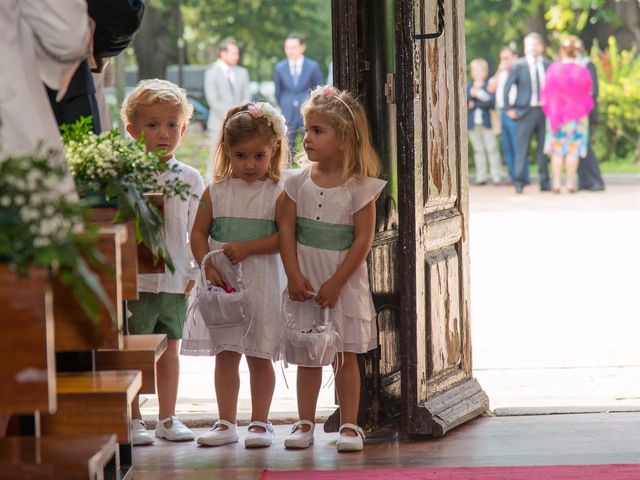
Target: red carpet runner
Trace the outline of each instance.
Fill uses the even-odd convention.
[[[263,471],[260,480],[431,480],[640,480],[640,465],[581,465],[578,466],[503,467],[451,468],[389,468],[354,470],[312,471]]]

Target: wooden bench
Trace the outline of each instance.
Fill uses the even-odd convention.
[[[114,479],[118,478],[120,469],[118,444],[115,435],[88,436],[63,438],[59,437],[16,437],[0,438],[0,479],[89,479],[93,480]]]
[[[28,278],[18,278],[6,264],[0,264],[0,322],[3,328],[0,338],[0,348],[3,358],[0,362],[0,414],[28,414],[37,410],[43,412],[56,411],[56,391],[55,362],[53,350],[53,312],[49,273],[43,269],[30,269]]]
[[[164,334],[150,334],[148,335],[127,335],[123,337],[123,350],[97,350],[95,354],[96,370],[127,370],[138,369],[142,371],[142,386],[139,393],[152,394],[156,393],[156,366],[157,362],[167,348],[167,336]]]
[[[108,227],[102,227],[99,233],[98,249],[112,267],[114,272],[108,272],[98,268],[94,270],[98,276],[110,300],[115,317],[115,325],[105,307],[101,307],[99,325],[96,327],[81,309],[78,303],[69,290],[59,282],[54,281],[54,312],[55,334],[55,351],[86,351],[98,348],[122,348],[123,303],[122,296],[122,261],[121,248],[126,239],[126,227],[122,225],[113,225]]]
[[[131,416],[131,403],[140,390],[142,379],[141,371],[110,371],[67,373],[58,373],[57,380],[58,409],[55,415],[41,415],[41,430],[43,435],[51,435],[116,434],[119,444],[131,444],[130,422]]]

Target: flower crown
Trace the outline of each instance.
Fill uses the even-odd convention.
[[[360,137],[358,131],[356,127],[356,123],[355,116],[351,107],[338,95],[339,91],[335,87],[327,85],[319,86],[314,89],[311,95],[314,96],[321,96],[327,98],[333,98],[341,103],[348,111],[353,121],[355,134],[357,141],[360,141]]]
[[[277,111],[275,107],[267,102],[252,102],[247,105],[247,110],[243,110],[235,113],[227,120],[227,122],[232,118],[238,115],[243,114],[248,112],[253,118],[264,118],[278,136],[287,136],[287,128],[285,119],[283,115]]]

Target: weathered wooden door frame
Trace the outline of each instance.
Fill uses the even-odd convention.
[[[402,430],[406,433],[440,435],[489,409],[488,398],[472,375],[469,296],[468,181],[466,115],[466,76],[464,36],[464,0],[448,0],[441,2],[444,9],[444,35],[438,39],[416,39],[420,35],[438,30],[437,1],[398,0],[396,4],[396,66],[398,73],[396,83],[397,98],[407,100],[398,104],[398,137],[399,177],[405,180],[399,193],[401,266],[403,279],[414,279],[416,288],[403,288],[401,300],[401,338],[403,343],[402,376]],[[449,131],[449,140],[455,140],[455,167],[449,168],[451,150],[448,145],[440,152],[430,151],[429,124],[439,96],[447,101],[452,96],[454,108],[447,110],[447,115],[458,115],[454,132]],[[460,349],[460,362],[456,365],[434,373],[433,361],[444,351],[429,351],[434,344],[432,335],[441,319],[458,319],[459,338],[450,339],[449,349]],[[433,291],[432,287],[439,282],[429,277],[441,267],[433,266],[444,258],[447,267],[456,266],[454,283],[459,291]],[[442,56],[446,56],[445,65],[453,65],[453,91],[434,91],[438,86],[427,82],[427,71],[433,79],[451,73],[442,71]],[[433,312],[433,297],[439,295],[459,295],[454,304],[459,305],[459,312]],[[440,205],[429,196],[443,186],[436,184],[450,174],[451,203],[445,198]],[[447,264],[447,256],[456,260]]]
[[[466,109],[463,0],[443,0],[445,35],[441,40],[418,40],[415,36],[438,30],[436,0],[395,0],[395,72],[385,72],[391,79],[380,79],[385,73],[376,68],[376,46],[372,51],[368,16],[374,7],[366,0],[332,0],[332,16],[335,85],[363,96],[370,112],[386,101],[392,102],[398,141],[393,143],[393,156],[397,166],[398,190],[396,197],[399,227],[388,222],[380,229],[381,221],[390,218],[389,207],[378,220],[379,229],[370,260],[372,287],[377,308],[393,306],[396,311],[389,315],[385,327],[394,331],[380,332],[384,339],[399,343],[382,352],[380,359],[370,355],[360,364],[364,375],[363,396],[374,400],[368,404],[364,398],[360,408],[385,410],[390,402],[400,403],[402,433],[443,435],[449,430],[488,409],[488,398],[472,375],[469,313],[468,188],[466,146]],[[456,119],[446,127],[447,140],[456,142],[454,150],[431,152],[428,125],[435,114],[442,128],[443,108]],[[451,365],[436,371],[439,358],[448,355],[460,357]],[[432,106],[427,100],[437,99],[439,94],[455,96],[453,102]],[[434,175],[449,175],[444,189],[433,183]],[[386,378],[380,374],[381,365],[399,365],[396,373],[385,372]],[[449,283],[437,284],[441,269],[454,279]],[[454,323],[455,338],[450,339],[438,329],[445,329]],[[453,65],[454,73],[443,71],[442,64]],[[442,83],[453,91],[435,91]],[[434,331],[447,341],[434,342]],[[449,304],[456,306],[455,312],[444,311]],[[379,271],[384,271],[390,279],[380,279]],[[427,85],[427,76],[435,78],[437,82]],[[447,62],[439,62],[438,55],[448,56]],[[453,303],[444,298],[451,295],[456,296]],[[385,87],[386,100],[381,94],[381,85]]]

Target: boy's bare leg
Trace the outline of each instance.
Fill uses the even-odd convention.
[[[158,419],[161,420],[175,415],[180,370],[179,359],[179,350],[180,340],[173,340],[169,339],[167,342],[167,349],[160,358],[157,364],[157,391],[159,407]],[[165,426],[170,429],[171,425],[169,421]]]

